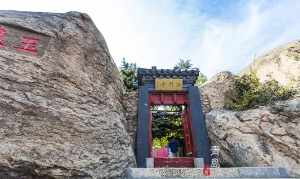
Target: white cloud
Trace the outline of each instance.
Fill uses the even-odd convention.
[[[188,53],[193,57],[194,61],[206,74],[211,75],[219,71],[226,70],[237,72],[251,62],[254,55],[258,56],[270,49],[287,42],[299,39],[300,37],[300,23],[297,22],[300,14],[300,1],[279,1],[275,4],[266,4],[255,1],[249,1],[249,3],[242,6],[239,14],[235,14],[241,17],[241,20],[236,21],[228,19],[208,19],[203,26],[203,32],[198,35],[193,41],[193,46]]]
[[[294,1],[290,0],[282,1],[242,1],[234,9],[230,9],[233,16],[228,17],[208,15],[198,8],[202,6],[201,1],[193,0],[170,0],[158,1],[136,0],[88,0],[84,1],[68,0],[37,1],[33,0],[21,1],[17,0],[1,1],[1,9],[11,9],[31,11],[40,11],[63,12],[74,10],[88,13],[105,37],[111,53],[118,65],[123,57],[133,62],[137,62],[139,66],[148,67],[154,65],[165,68],[170,68],[177,62],[178,58],[190,58],[195,65],[199,67],[201,71],[210,76],[219,71],[226,70],[237,72],[252,60],[250,59],[254,54],[259,55],[267,50],[289,41],[295,40],[300,38],[300,25],[299,21],[300,11],[300,1]]]

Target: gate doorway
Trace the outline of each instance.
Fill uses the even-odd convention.
[[[135,153],[138,168],[155,167],[199,167],[210,164],[210,160],[208,136],[201,104],[201,100],[198,87],[194,85],[197,79],[199,73],[198,69],[187,70],[169,69],[157,69],[154,67],[151,69],[138,68],[138,117],[136,134]],[[152,152],[157,145],[157,137],[163,137],[158,133],[165,129],[169,130],[168,135],[165,144],[170,142],[173,136],[177,140],[183,152],[179,153],[173,151],[174,155],[170,156],[159,156]],[[160,129],[156,123],[162,120],[168,120],[164,129]],[[170,122],[176,124],[176,120],[178,121],[177,129],[168,129]],[[172,136],[176,132],[181,134]],[[173,117],[175,121],[171,121]]]
[[[149,97],[149,119],[150,123],[149,136],[150,146],[149,144],[150,157],[154,159],[154,167],[194,167],[193,158],[193,151],[191,131],[191,126],[190,119],[188,111],[188,102],[187,98],[186,93],[182,92],[173,93],[161,92],[152,92]]]

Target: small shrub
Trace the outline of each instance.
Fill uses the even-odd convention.
[[[207,78],[203,73],[199,72],[199,75],[195,84],[195,85],[199,87],[203,85],[207,80]]]
[[[236,77],[235,82],[235,87],[234,92],[229,96],[228,94],[226,97],[225,104],[225,108],[235,110],[244,110],[262,105],[270,104],[276,101],[289,99],[291,97],[296,94],[295,90],[286,86],[280,86],[278,82],[274,80],[271,80],[264,83],[260,83],[256,75],[252,73],[253,74],[244,75],[240,77]]]
[[[167,145],[168,144],[168,140],[167,136],[159,138],[154,138],[152,142],[152,144],[153,148],[158,149],[163,147]]]
[[[120,75],[121,77],[126,90],[127,91],[133,91],[137,89],[137,67],[136,63],[130,63],[125,60],[125,58],[123,58],[121,67],[120,68]]]

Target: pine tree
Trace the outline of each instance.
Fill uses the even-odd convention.
[[[179,59],[179,61],[174,67],[174,69],[187,70],[191,69],[193,66],[193,64],[192,64],[190,59],[185,60],[183,59]],[[198,86],[200,86],[207,81],[207,78],[203,73],[199,72],[199,75],[197,79],[196,84]]]
[[[191,64],[191,60],[189,59],[185,60],[183,59],[179,59],[179,62],[175,65],[174,69],[188,70],[189,69],[194,65]]]
[[[121,77],[123,81],[125,87],[127,91],[131,91],[136,90],[137,78],[137,67],[136,63],[131,63],[127,62],[125,58],[123,58],[121,64],[120,71]]]

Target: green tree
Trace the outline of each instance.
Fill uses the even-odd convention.
[[[192,64],[190,59],[185,60],[183,59],[179,59],[179,61],[174,67],[174,69],[188,70],[192,68],[193,66],[193,64]],[[195,84],[197,85],[195,86],[200,86],[207,81],[207,78],[203,73],[199,72],[199,75]]]
[[[198,86],[198,87],[204,84],[207,80],[207,78],[203,73],[199,72],[199,75],[196,82],[196,86]]]
[[[154,106],[151,106],[152,122],[152,127],[153,147],[156,148],[160,148],[164,146],[168,143],[169,137],[174,137],[180,140],[183,140],[183,132],[181,114],[183,109],[184,109],[182,105],[158,105]]]
[[[131,91],[136,90],[137,78],[137,67],[136,63],[131,63],[127,62],[125,58],[123,58],[121,63],[120,72],[121,77],[123,81],[125,87],[127,91]]]
[[[179,59],[179,61],[174,67],[174,69],[188,70],[188,69],[192,68],[193,65],[192,64],[190,59],[185,60],[183,59]]]
[[[240,77],[236,77],[235,82],[233,93],[227,94],[225,103],[225,107],[229,109],[236,110],[244,110],[262,105],[270,104],[276,101],[280,100],[284,100],[288,99],[294,95],[295,95],[296,91],[292,88],[285,86],[280,86],[278,82],[274,80],[269,80],[264,83],[260,83],[256,75],[254,73],[248,74]]]

